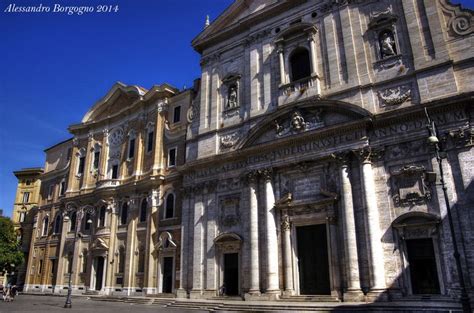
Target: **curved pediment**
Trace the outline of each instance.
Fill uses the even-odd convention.
[[[370,119],[372,115],[369,111],[357,106],[343,102],[335,101],[324,101],[318,100],[316,104],[314,101],[301,103],[295,106],[286,107],[271,114],[256,125],[250,130],[249,135],[236,144],[236,149],[259,145],[284,138],[294,136],[298,136],[308,132],[321,131],[353,122]]]
[[[126,108],[134,103],[138,99],[144,95],[147,91],[143,88],[135,85],[129,86],[119,82],[117,82],[104,97],[97,102],[85,115],[82,120],[82,123],[96,122],[106,118]]]

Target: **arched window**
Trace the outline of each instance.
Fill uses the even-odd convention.
[[[69,231],[75,231],[76,227],[76,221],[77,217],[76,216],[76,212],[75,212],[71,215],[70,220],[70,226]]]
[[[142,200],[140,211],[140,217],[139,221],[142,222],[146,222],[147,216],[147,211],[148,203],[146,198]]]
[[[164,219],[171,218],[174,216],[175,198],[175,194],[171,193],[166,197],[165,210],[165,214]]]
[[[47,235],[49,219],[47,215],[45,218],[44,216],[42,227],[42,236],[46,236]]]
[[[122,206],[122,208],[120,218],[120,223],[121,225],[125,225],[127,223],[128,213],[128,203],[126,202],[124,202]]]
[[[57,215],[55,219],[54,226],[54,232],[55,234],[59,234],[61,230],[61,218],[60,214],[57,214]]]
[[[125,265],[125,249],[122,245],[119,249],[119,253],[118,260],[119,264],[118,265],[118,273],[124,273]]]
[[[100,208],[98,220],[98,227],[105,227],[106,217],[106,207],[105,205]]]
[[[290,58],[291,76],[291,81],[297,81],[301,79],[309,77],[311,75],[311,71],[310,56],[308,50],[304,48],[298,48],[291,54]]]

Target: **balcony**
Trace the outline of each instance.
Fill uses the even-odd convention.
[[[105,179],[107,180],[102,180],[97,182],[97,187],[98,189],[103,188],[107,188],[116,187],[120,185],[121,183],[119,179]]]
[[[320,97],[320,87],[319,78],[316,74],[302,79],[285,84],[279,86],[279,90],[278,105],[281,106],[289,103],[306,99],[315,96]]]

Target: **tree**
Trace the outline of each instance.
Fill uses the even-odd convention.
[[[12,221],[6,217],[0,217],[0,271],[9,272],[13,271],[17,266],[21,265],[24,261],[24,256],[20,249],[19,244],[17,240]]]

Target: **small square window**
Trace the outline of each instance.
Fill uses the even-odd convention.
[[[181,106],[177,106],[174,108],[173,123],[176,123],[180,121],[181,110]]]
[[[170,148],[168,152],[168,167],[172,167],[176,166],[176,148]]]

